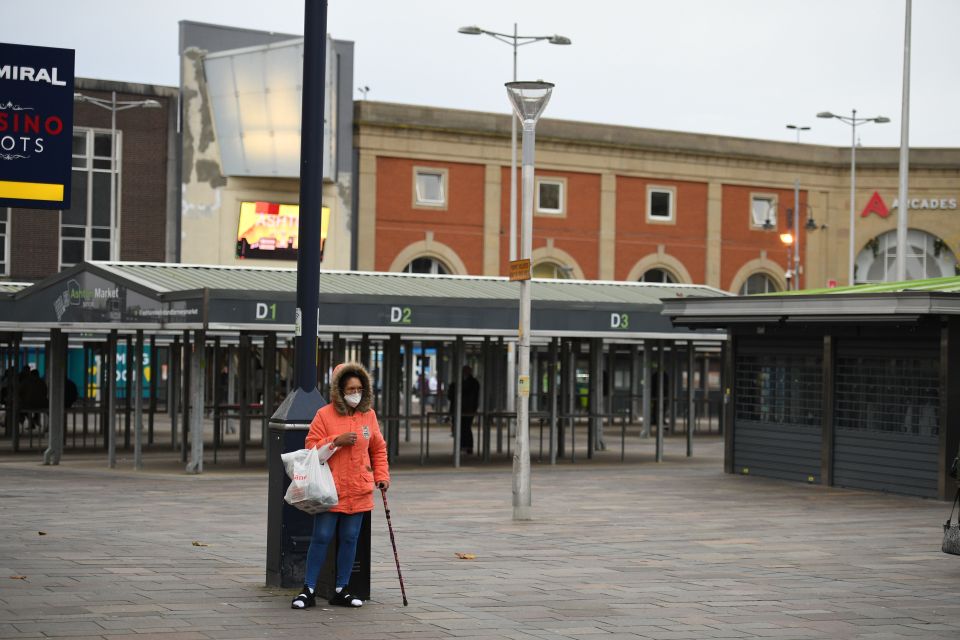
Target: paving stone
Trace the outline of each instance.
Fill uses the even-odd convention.
[[[147,452],[145,473],[105,469],[101,458],[67,455],[60,467],[41,467],[32,459],[0,453],[0,485],[19,487],[3,497],[0,545],[0,638],[73,637],[176,640],[334,637],[346,640],[463,639],[774,638],[960,638],[960,560],[939,553],[939,526],[949,505],[934,501],[722,474],[722,440],[700,439],[695,459],[683,458],[683,440],[667,439],[667,462],[655,464],[649,447],[627,464],[596,462],[532,467],[534,520],[521,523],[511,521],[509,464],[458,469],[395,467],[390,504],[410,607],[400,607],[400,591],[381,509],[374,512],[372,578],[373,600],[357,611],[323,606],[301,612],[289,610],[291,591],[263,587],[267,477],[262,468],[231,467],[198,476],[184,475],[178,462]],[[458,560],[457,553],[475,553],[476,560]],[[2,579],[23,574],[27,580]]]

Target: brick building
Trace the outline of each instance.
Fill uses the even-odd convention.
[[[538,126],[533,251],[534,275],[613,280],[660,280],[706,284],[735,292],[783,290],[793,263],[779,235],[788,230],[799,238],[799,280],[805,289],[847,283],[849,235],[849,149],[543,119]],[[501,275],[508,274],[510,122],[508,116],[416,106],[359,101],[355,113],[355,145],[358,156],[357,268],[365,270]],[[911,277],[953,275],[958,267],[955,251],[960,250],[960,149],[911,149]],[[886,280],[897,217],[867,206],[875,193],[892,209],[897,194],[898,150],[873,148],[858,151],[856,218],[857,281]],[[793,230],[794,184],[798,181],[798,227]]]
[[[68,211],[6,208],[0,208],[0,278],[19,281],[39,280],[85,260],[171,261],[175,259],[177,234],[176,127],[177,89],[167,87],[77,78],[74,85],[77,93],[110,101],[114,91],[118,101],[156,100],[160,108],[133,108],[116,113],[116,213],[112,220],[110,203],[111,133],[111,111],[85,102],[75,102],[73,142],[72,207]]]

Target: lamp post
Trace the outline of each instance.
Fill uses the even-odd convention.
[[[797,139],[796,141],[799,145],[800,141],[800,136],[801,132],[808,131],[812,127],[806,126],[800,126],[792,124],[787,124],[785,128],[796,131],[796,137]]]
[[[787,270],[786,274],[787,282],[787,290],[798,288],[795,286],[791,286],[795,278],[795,274],[793,256],[791,249],[794,244],[795,240],[794,234],[790,232],[780,233],[780,239],[787,250]]]
[[[800,206],[799,197],[800,182],[798,177],[794,183],[793,229],[795,234],[794,250],[794,262],[795,268],[794,289],[800,290],[800,241],[799,210]],[[796,131],[797,143],[800,144],[800,134],[805,131],[809,131],[812,127],[791,124],[787,124],[785,128]]]
[[[121,111],[137,108],[160,108],[162,104],[153,99],[122,101],[116,100],[116,91],[112,91],[110,101],[77,92],[74,93],[74,102],[87,103],[111,111],[111,160],[110,183],[110,216],[111,226],[116,226],[116,114]],[[87,249],[91,243],[89,223],[86,227],[84,243],[84,254],[87,255]],[[111,243],[111,259],[113,257],[115,243]]]
[[[533,208],[535,130],[537,122],[548,102],[554,85],[547,82],[515,82],[506,83],[508,94],[517,117],[522,121],[522,157],[523,197],[521,246],[521,254],[526,263],[526,277],[520,278],[520,300],[518,341],[517,418],[516,441],[513,465],[513,520],[529,520],[531,505],[529,431],[530,310],[531,306],[529,262],[532,252],[532,230]]]
[[[571,40],[564,36],[555,34],[548,36],[530,36],[518,35],[517,24],[513,23],[513,34],[502,33],[486,30],[475,25],[460,27],[457,32],[467,35],[488,35],[499,41],[511,45],[513,50],[512,82],[517,82],[517,51],[519,46],[544,41],[556,45],[571,45]],[[509,237],[508,257],[511,262],[517,259],[517,119],[511,118],[511,160],[510,183]],[[509,343],[507,355],[507,376],[508,382],[507,411],[512,412],[515,408],[515,397],[512,386],[516,377],[515,366],[516,354],[512,343]]]
[[[889,118],[882,116],[870,118],[856,118],[857,111],[853,108],[851,116],[841,116],[828,111],[818,113],[817,118],[833,118],[852,126],[851,149],[851,174],[850,207],[849,214],[850,218],[849,241],[848,284],[854,285],[855,247],[855,198],[856,144],[856,125],[872,122],[880,124],[890,122]]]
[[[511,45],[513,49],[513,68],[512,81],[517,82],[517,50],[519,46],[544,41],[556,45],[569,45],[573,42],[568,38],[557,34],[546,36],[523,36],[517,34],[517,26],[515,22],[512,35],[486,30],[474,25],[458,28],[459,33],[469,35],[489,35],[497,40]],[[510,206],[509,261],[517,260],[517,206],[516,202],[517,190],[516,178],[517,162],[517,123],[515,118],[511,118],[511,168],[510,191]]]

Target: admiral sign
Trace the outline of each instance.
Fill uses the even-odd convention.
[[[10,207],[42,209],[70,209],[74,76],[74,50],[0,43],[0,207]]]

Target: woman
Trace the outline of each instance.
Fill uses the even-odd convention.
[[[327,549],[336,529],[338,536],[335,592],[329,601],[332,606],[361,607],[364,601],[348,593],[347,588],[355,558],[357,542],[364,514],[372,510],[374,483],[384,491],[389,487],[390,481],[385,442],[380,431],[375,412],[371,409],[372,387],[369,373],[358,363],[343,363],[335,368],[331,379],[330,402],[316,413],[306,439],[305,448],[328,447],[334,452],[328,462],[338,493],[338,504],[329,511],[315,515],[313,534],[307,556],[304,587],[291,603],[291,608],[300,609],[315,606],[315,589],[319,574],[327,555]]]

